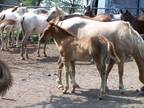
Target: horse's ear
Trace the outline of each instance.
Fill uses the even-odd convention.
[[[58,8],[59,7],[55,6],[56,10],[58,10]]]
[[[84,9],[86,9],[86,6],[84,4]]]
[[[144,14],[144,9],[142,9],[141,10]]]
[[[15,12],[18,8],[18,6],[17,6],[13,7],[13,8],[11,12]]]
[[[122,15],[123,13],[123,12],[121,8],[120,10],[119,10]]]
[[[126,9],[126,13],[129,13],[128,9],[127,11]]]

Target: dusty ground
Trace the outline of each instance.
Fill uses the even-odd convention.
[[[125,94],[121,95],[118,90],[118,76],[117,67],[116,64],[109,76],[108,85],[110,89],[109,94],[102,100],[98,100],[98,96],[100,84],[100,78],[97,70],[95,65],[90,65],[89,62],[84,62],[82,63],[78,62],[76,68],[77,72],[76,79],[79,84],[81,88],[76,90],[76,94],[62,94],[61,90],[57,89],[56,79],[57,69],[57,65],[58,53],[56,48],[54,44],[49,44],[47,50],[48,56],[47,58],[43,57],[37,57],[36,52],[36,45],[32,46],[29,51],[31,51],[29,60],[23,61],[20,58],[20,54],[15,50],[11,50],[11,52],[0,52],[0,58],[8,63],[14,78],[14,82],[12,87],[2,99],[0,99],[0,108],[144,108],[144,97],[140,96],[136,90],[140,88],[142,85],[138,79],[138,70],[136,65],[134,61],[126,62],[125,64],[124,83],[126,90]],[[43,56],[42,52],[40,56]]]

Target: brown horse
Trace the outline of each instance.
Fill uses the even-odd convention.
[[[119,63],[120,61],[116,54],[113,44],[109,41],[103,36],[95,35],[97,36],[91,37],[84,37],[80,39],[79,39],[71,33],[54,24],[55,23],[50,23],[45,29],[42,35],[42,37],[48,36],[52,36],[54,38],[57,45],[60,53],[61,61],[60,65],[64,65],[66,73],[66,85],[64,89],[63,93],[66,93],[69,87],[68,75],[70,74],[72,82],[73,88],[72,92],[75,92],[75,88],[78,87],[78,86],[75,81],[75,61],[80,60],[84,60],[91,59],[91,58],[95,61],[96,65],[101,77],[101,88],[100,97],[105,93],[105,89],[106,85],[105,86],[106,80],[106,59],[109,58],[110,58]],[[72,68],[72,74],[69,70],[70,65]],[[59,69],[62,70],[62,67],[64,66],[59,66]]]
[[[4,62],[0,60],[0,95],[3,96],[5,95],[7,91],[12,85],[12,79],[13,79],[8,66],[7,66],[5,62],[4,64]]]
[[[87,19],[89,19],[97,21],[107,22],[112,21],[112,17],[108,14],[106,14],[102,13],[104,14],[99,14],[93,17],[85,16],[83,15],[73,14],[60,16],[59,20],[61,21],[71,18],[75,17],[79,17]]]
[[[137,17],[132,15],[127,9],[126,12],[124,12],[121,10],[120,9],[121,15],[121,19],[125,21],[129,21],[133,28],[139,32],[137,33],[144,34],[144,20],[142,16]]]
[[[120,21],[104,22],[94,21],[78,17],[74,17],[63,21],[60,21],[58,24],[63,28],[64,28],[69,31],[73,32],[76,36],[81,37],[86,36],[90,36],[90,37],[94,35],[101,34],[107,37],[114,45],[116,49],[116,51],[119,57],[121,62],[118,64],[119,82],[119,87],[120,91],[123,91],[124,89],[123,80],[124,64],[124,60],[126,55],[129,54],[133,56],[137,64],[139,71],[139,79],[144,85],[144,67],[141,65],[144,65],[144,42],[141,37],[131,26],[128,22]],[[61,15],[59,14],[56,15],[56,14],[52,12],[48,15],[48,21],[52,19],[55,19]],[[114,62],[111,62],[109,66],[108,73],[111,70],[114,64]]]

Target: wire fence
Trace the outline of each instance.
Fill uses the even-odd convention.
[[[135,11],[136,15],[140,15],[139,14],[141,11],[144,12],[144,8],[126,8],[128,7],[122,8],[102,8],[92,7],[92,10],[98,10],[96,11],[101,10],[102,10],[106,13],[116,14],[120,12],[119,11],[120,9],[125,10],[126,10],[126,9],[131,11]],[[75,9],[76,12],[79,12],[84,13],[85,8],[81,6],[82,7],[78,7],[64,6],[59,7],[61,8],[65,11],[66,11],[67,13],[70,8],[72,9]],[[2,10],[8,8],[10,8],[16,6],[21,6],[17,4],[18,5],[10,5],[4,4],[0,4],[0,9]],[[44,8],[49,9],[53,6],[25,6],[28,8]]]

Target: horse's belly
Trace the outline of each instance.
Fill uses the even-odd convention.
[[[77,61],[86,61],[91,59],[91,57],[88,52],[89,51],[78,50],[80,51],[77,51],[73,53],[73,57],[72,58]]]

